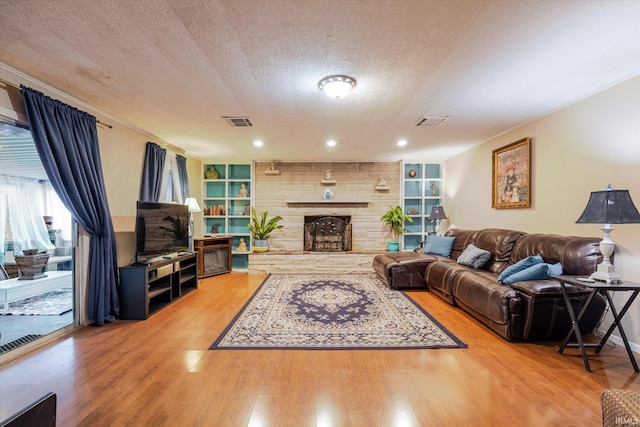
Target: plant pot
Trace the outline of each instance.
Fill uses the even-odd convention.
[[[391,252],[398,252],[399,250],[399,242],[389,241],[388,242],[388,251]]]
[[[15,261],[20,274],[19,280],[32,280],[47,277],[44,273],[50,255],[46,253],[39,253],[41,254],[19,256],[15,256]]]
[[[267,252],[269,249],[269,243],[268,239],[254,239],[253,251],[256,252]]]

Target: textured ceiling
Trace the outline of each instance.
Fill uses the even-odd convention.
[[[357,1],[301,0],[296,1],[92,0],[52,1],[0,0],[0,62],[9,66],[186,151],[188,155],[203,159],[248,160],[382,160],[447,158],[499,134],[540,117],[640,73],[640,1],[402,1]],[[359,81],[355,90],[345,99],[333,100],[318,91],[317,82],[328,74],[348,74]],[[415,127],[416,121],[425,116],[450,116],[440,127]],[[253,128],[232,128],[222,116],[250,116]],[[257,150],[250,143],[259,138],[266,144]],[[409,142],[403,149],[394,145],[401,137]],[[336,139],[337,145],[330,149],[323,144],[328,139]]]

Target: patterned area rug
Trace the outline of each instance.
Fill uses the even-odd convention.
[[[73,309],[73,294],[71,288],[62,288],[57,290],[49,292],[36,296],[10,303],[7,312],[3,315],[61,315]]]
[[[376,277],[364,275],[269,275],[246,305],[209,349],[402,349],[459,348],[467,346],[450,333],[403,292],[389,289]]]

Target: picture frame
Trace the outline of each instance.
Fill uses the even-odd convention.
[[[527,137],[492,151],[492,208],[498,209],[527,208],[531,206],[531,142],[529,137]]]

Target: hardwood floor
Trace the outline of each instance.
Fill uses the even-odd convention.
[[[120,321],[101,327],[87,327],[0,367],[0,421],[48,391],[58,393],[58,426],[429,426],[433,425],[516,426],[601,426],[600,392],[607,387],[640,390],[640,374],[634,372],[624,349],[610,345],[597,357],[589,350],[592,373],[587,373],[577,350],[560,355],[556,346],[507,342],[459,310],[446,304],[428,292],[410,292],[410,296],[467,345],[468,349],[324,351],[268,350],[207,350],[210,345],[240,309],[265,277],[234,273],[202,280],[199,288],[144,321]]]

